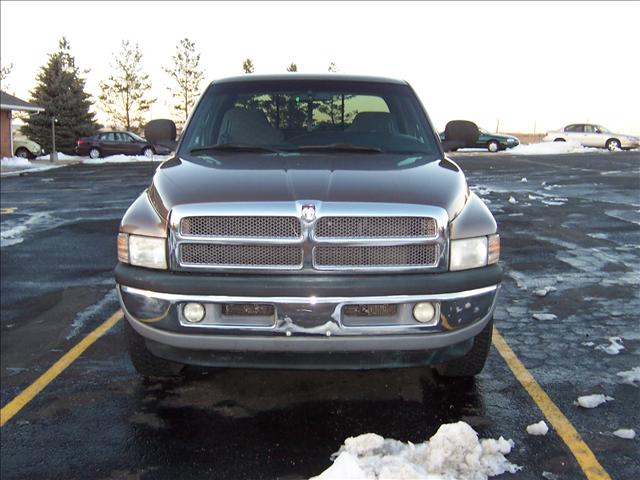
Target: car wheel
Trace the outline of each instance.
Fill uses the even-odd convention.
[[[155,377],[176,377],[184,367],[184,365],[159,358],[151,354],[147,348],[144,338],[133,329],[128,320],[124,319],[124,338],[130,359],[136,371],[142,376],[146,378]]]
[[[610,151],[616,151],[621,149],[621,144],[619,140],[617,139],[608,139],[606,143],[606,148]]]
[[[15,155],[17,157],[22,158],[29,159],[33,158],[33,156],[29,150],[23,147],[21,147],[16,150]]]
[[[442,364],[436,366],[435,369],[438,374],[444,377],[473,377],[481,372],[486,362],[489,352],[492,340],[493,326],[493,317],[478,335],[474,339],[473,346],[470,351],[461,358]]]
[[[498,152],[500,148],[499,142],[495,141],[496,140],[492,140],[487,143],[487,149],[491,152]]]
[[[567,141],[563,138],[557,138],[553,141],[556,142],[564,142]]]
[[[101,155],[101,153],[99,149],[95,147],[94,147],[89,150],[89,157],[93,159],[96,159],[100,157]]]
[[[148,158],[152,158],[154,154],[154,152],[153,148],[149,147],[145,147],[142,152],[144,156]]]

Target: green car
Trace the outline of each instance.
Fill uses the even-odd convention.
[[[476,143],[471,145],[466,145],[462,148],[479,148],[486,149],[491,152],[495,152],[515,147],[520,143],[517,137],[502,134],[492,133],[483,128],[479,128],[480,135]],[[442,142],[445,138],[444,132],[440,132],[440,138]]]

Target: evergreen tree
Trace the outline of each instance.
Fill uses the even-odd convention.
[[[155,100],[147,97],[151,84],[148,74],[143,71],[141,66],[142,54],[137,43],[132,46],[128,40],[123,40],[121,49],[119,53],[114,53],[115,64],[110,65],[115,71],[106,82],[100,82],[101,91],[99,98],[106,113],[111,116],[113,122],[123,127],[127,130],[141,132],[145,122],[144,115]]]
[[[95,122],[95,113],[89,111],[93,103],[90,95],[84,91],[85,87],[85,79],[81,77],[81,73],[86,74],[86,70],[81,72],[75,64],[75,58],[71,55],[69,43],[64,36],[59,42],[58,51],[50,55],[47,64],[41,67],[36,79],[37,83],[34,89],[30,92],[32,103],[46,110],[40,113],[32,112],[25,118],[26,125],[22,130],[28,137],[37,142],[50,151],[52,149],[51,122],[53,118],[57,119],[56,128],[56,149],[62,152],[73,153],[77,138],[93,134],[101,126]]]
[[[337,67],[334,61],[329,64],[328,71],[328,72],[335,73],[338,71]]]
[[[243,68],[245,74],[249,74],[254,73],[254,65],[251,59],[249,58],[248,58],[244,60],[242,68]]]
[[[177,85],[176,89],[169,87],[168,89],[176,100],[174,107],[179,116],[179,123],[185,122],[191,109],[195,103],[196,99],[199,94],[199,86],[204,76],[204,72],[199,68],[200,54],[196,52],[194,43],[185,38],[180,41],[176,47],[176,52],[173,58],[173,64],[172,68],[164,68],[164,71],[174,80]]]
[[[297,72],[297,64],[292,62],[287,68],[287,72]]]
[[[6,84],[6,80],[9,76],[10,75],[13,68],[13,64],[12,63],[6,66],[0,66],[0,88],[4,91],[6,92],[9,87],[7,83]]]

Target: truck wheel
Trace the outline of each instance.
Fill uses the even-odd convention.
[[[493,328],[493,317],[478,335],[474,339],[474,343],[472,349],[461,358],[442,364],[436,366],[435,368],[438,374],[444,377],[473,377],[481,372],[487,359],[491,344]]]
[[[174,377],[178,375],[184,366],[178,363],[168,361],[157,357],[151,354],[147,348],[143,337],[135,331],[126,319],[124,321],[124,335],[126,344],[132,364],[138,373],[146,378],[153,377]]]

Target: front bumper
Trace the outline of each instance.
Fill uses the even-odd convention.
[[[500,284],[501,270],[496,266],[462,272],[449,272],[440,274],[358,275],[357,281],[339,276],[326,276],[226,275],[199,275],[158,272],[119,264],[116,273],[120,300],[127,319],[135,330],[144,337],[151,352],[160,357],[185,363],[213,366],[235,366],[301,368],[379,368],[439,363],[463,355],[471,348],[473,337],[480,333],[492,317]],[[271,315],[233,317],[222,314],[224,305],[237,304],[268,305],[273,307]],[[349,305],[381,305],[394,305],[394,312],[383,316],[351,316],[345,308]],[[437,315],[433,322],[422,324],[413,319],[412,313],[415,303],[427,301],[436,305]],[[191,324],[185,320],[181,309],[188,301],[206,305],[207,315],[201,324]]]

